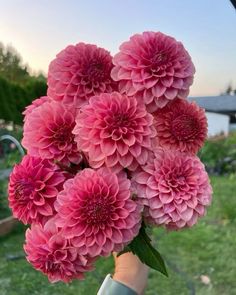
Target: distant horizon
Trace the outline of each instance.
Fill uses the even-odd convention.
[[[2,4],[0,14],[0,41],[5,45],[12,45],[21,56],[23,64],[27,65],[33,74],[42,73],[46,76],[49,63],[56,55],[60,51],[70,44],[75,44],[79,42],[91,43],[107,49],[113,55],[117,52],[120,44],[128,39],[131,35],[148,30],[155,31],[160,31],[181,41],[191,56],[196,68],[196,72],[194,82],[190,89],[190,96],[211,96],[220,95],[230,84],[236,90],[236,37],[234,39],[236,23],[235,11],[230,1],[200,0],[196,2],[185,0],[180,1],[174,0],[167,0],[163,3],[159,0],[151,0],[147,3],[140,0],[122,0],[118,3],[113,0],[88,1],[76,0],[71,0],[69,5],[66,0],[55,1],[57,0],[35,2],[24,0],[24,6],[21,0],[11,0]]]

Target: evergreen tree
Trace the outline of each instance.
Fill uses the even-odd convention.
[[[5,47],[1,42],[0,45],[0,75],[4,77],[8,80],[12,82],[16,82],[22,84],[23,84],[27,81],[30,76],[27,67],[28,66],[22,65],[22,60],[20,55],[19,54],[13,47],[9,46]]]
[[[27,97],[28,95],[24,88],[19,85],[15,85],[17,84],[13,85],[12,84],[13,94],[14,92],[15,110],[15,115],[14,122],[21,125],[23,120],[23,118],[22,113],[25,108],[26,107],[28,103],[27,102]]]
[[[29,79],[27,84],[26,85],[26,90],[28,94],[27,99],[27,104],[30,104],[33,100],[42,96],[46,95],[47,89],[46,79],[38,78],[40,79],[32,77],[33,78]]]
[[[47,87],[46,81],[45,77],[41,73],[37,76],[30,76],[27,67],[23,65],[20,55],[18,53],[14,48],[9,46],[5,47],[1,42],[0,45],[0,119],[10,122],[10,121],[20,125],[23,123],[22,118],[22,112],[27,105],[31,104],[32,100],[42,96],[46,95]]]
[[[11,105],[9,102],[9,86],[6,80],[0,77],[0,114],[0,118],[3,119],[8,122],[11,121],[12,121],[13,117],[11,106]]]

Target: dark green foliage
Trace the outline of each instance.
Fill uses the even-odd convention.
[[[27,105],[31,103],[32,101],[33,100],[42,96],[46,95],[47,90],[47,86],[45,78],[39,77],[40,78],[31,77],[33,78],[29,79],[25,86],[25,90],[27,93],[26,102],[27,100]]]
[[[21,85],[7,81],[6,79],[0,76],[0,106],[1,104],[0,113],[0,119],[4,119],[7,122],[12,122],[18,125],[22,125],[22,119],[23,121],[22,112],[26,106],[30,104],[33,100],[41,96],[46,95],[46,81],[42,79],[30,78],[25,85]]]
[[[4,47],[0,42],[0,106],[1,104],[0,113],[0,118],[7,122],[12,122],[17,125],[22,125],[23,118],[22,116],[22,112],[28,104],[29,105],[35,99],[41,96],[46,95],[46,90],[47,88],[45,76],[41,75],[35,76],[31,76],[28,71],[27,67],[22,64],[20,55],[16,51],[13,47]]]
[[[0,106],[1,104],[0,113],[0,118],[5,120],[6,121],[12,121],[13,115],[12,110],[12,106],[10,102],[11,98],[9,97],[10,91],[10,87],[8,82],[4,79],[0,77]]]

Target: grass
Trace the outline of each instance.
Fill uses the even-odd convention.
[[[193,229],[180,232],[174,232],[166,234],[163,230],[163,236],[161,236],[159,243],[159,250],[167,257],[168,261],[172,261],[184,275],[185,279],[190,280],[195,286],[196,294],[201,295],[205,295],[209,294],[214,295],[223,294],[227,295],[236,294],[236,267],[235,252],[236,238],[235,234],[236,218],[236,183],[235,179],[219,177],[216,177],[211,180],[214,188],[214,198],[213,203],[206,217],[202,220]],[[160,294],[192,294],[185,289],[176,289],[175,276],[171,276],[169,280],[164,278],[158,281],[158,275],[153,285],[161,289]],[[199,276],[204,275],[210,277],[211,283],[207,285],[202,284]],[[158,294],[149,289],[147,294]]]
[[[145,295],[152,295],[160,294],[167,295],[183,295],[187,294],[208,295],[232,295],[236,294],[236,264],[235,253],[236,237],[235,233],[236,223],[236,179],[233,177],[216,177],[212,178],[212,182],[214,190],[214,197],[212,206],[209,208],[207,216],[202,219],[194,228],[178,232],[167,233],[164,229],[156,229],[153,234],[153,241],[167,261],[169,275],[169,279],[154,271],[150,271],[148,286]],[[33,269],[26,261],[23,257],[24,254],[22,248],[24,241],[23,227],[19,226],[14,233],[1,239],[0,242],[0,295],[75,295],[96,294],[97,290],[106,274],[112,272],[113,268],[113,263],[112,258],[102,259],[97,262],[96,271],[88,274],[85,281],[75,281],[70,284],[56,283],[58,284],[50,284],[45,276]],[[209,276],[210,280],[210,284],[203,284],[201,281],[201,275]]]

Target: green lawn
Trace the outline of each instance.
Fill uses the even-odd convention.
[[[187,294],[208,295],[232,295],[236,294],[236,239],[235,231],[236,225],[236,179],[227,177],[213,177],[212,182],[214,189],[214,196],[213,203],[209,210],[208,215],[199,222],[199,224],[191,229],[180,232],[175,232],[167,233],[161,229],[156,229],[153,234],[154,242],[167,261],[169,273],[169,279],[154,271],[150,271],[148,286],[146,293],[148,295],[183,295]],[[50,284],[45,276],[35,270],[28,264],[24,258],[18,258],[23,255],[22,246],[25,237],[22,231],[22,227],[19,227],[16,232],[0,240],[0,295],[73,295],[91,295],[95,294],[104,277],[107,273],[112,272],[113,266],[113,262],[111,258],[98,260],[96,271],[87,275],[86,281],[76,281],[67,285],[62,283],[54,284]],[[201,282],[200,275],[207,275],[210,279],[210,283],[206,285]]]

